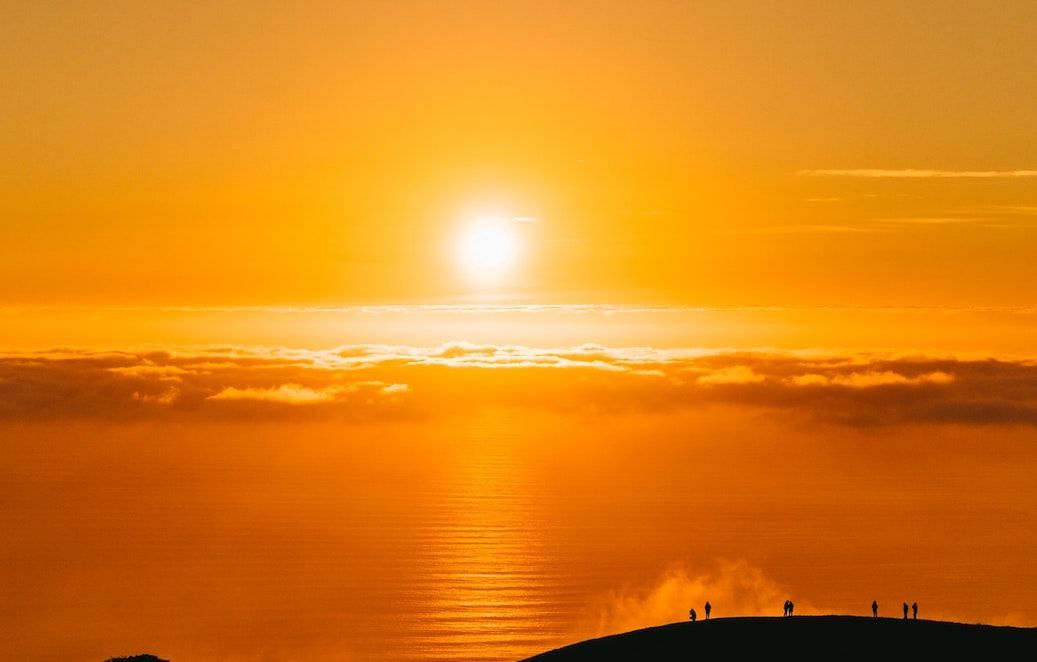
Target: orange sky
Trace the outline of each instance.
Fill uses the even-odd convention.
[[[634,9],[627,3],[316,3],[287,7],[233,3],[14,3],[0,29],[5,95],[0,110],[0,223],[0,302],[11,304],[241,304],[450,302],[478,297],[521,301],[788,305],[845,304],[1014,305],[1031,303],[1037,266],[1036,122],[1036,8],[1026,1],[999,3],[996,12],[972,2],[649,3]],[[459,277],[449,247],[459,226],[479,213],[530,218],[523,261],[507,285],[488,292]],[[908,170],[944,171],[964,177],[904,176]]]
[[[1037,462],[1037,298],[1037,3],[1029,2],[407,2],[12,2],[0,21],[0,390],[0,596],[0,617],[15,635],[0,641],[0,659],[86,661],[147,650],[178,660],[509,660],[580,638],[684,618],[688,607],[711,598],[719,614],[769,614],[791,596],[802,613],[864,613],[871,602],[920,601],[924,617],[1037,625],[1037,492],[1032,479]]]

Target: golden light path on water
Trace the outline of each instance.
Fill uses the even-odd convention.
[[[456,432],[460,453],[455,472],[440,492],[427,495],[442,510],[443,522],[425,530],[423,548],[415,562],[427,570],[426,584],[415,588],[415,599],[432,596],[421,608],[428,615],[421,618],[426,629],[416,647],[423,659],[460,660],[487,660],[514,659],[556,643],[563,630],[566,614],[577,600],[563,573],[545,552],[541,523],[546,518],[537,497],[543,493],[540,477],[515,470],[522,464],[515,456],[515,422],[502,416],[463,423]]]
[[[578,639],[683,619],[689,606],[710,598],[718,615],[772,613],[790,593],[804,612],[863,613],[872,598],[891,605],[910,594],[927,616],[1027,624],[1037,610],[1031,589],[1037,580],[1031,559],[1037,498],[1032,479],[1037,462],[1027,430],[940,430],[941,455],[929,453],[932,431],[846,431],[790,426],[738,409],[609,416],[532,414],[521,410],[491,410],[442,420],[366,425],[277,423],[218,425],[36,425],[3,427],[7,455],[0,469],[0,526],[11,532],[1,550],[8,568],[0,614],[12,634],[0,644],[5,659],[86,662],[142,649],[185,660],[512,660]]]
[[[77,328],[81,345],[98,354],[9,352],[1,386],[9,387],[0,413],[23,406],[24,419],[0,418],[0,618],[11,635],[0,642],[0,659],[92,662],[146,650],[175,660],[512,660],[576,640],[686,618],[688,608],[711,598],[718,614],[780,614],[778,606],[794,596],[798,613],[865,613],[871,601],[921,603],[925,617],[1031,625],[1037,613],[1037,454],[1030,424],[934,421],[916,416],[938,400],[956,411],[961,393],[973,398],[969,412],[1028,410],[1035,310],[652,308],[622,306],[1,311],[0,345],[48,349]],[[635,377],[619,363],[560,368],[573,360],[532,367],[488,360],[580,354],[584,362],[610,356],[668,356],[666,347],[709,358],[709,347],[750,350],[775,344],[779,350],[722,363],[705,374],[696,358]],[[935,369],[942,380],[911,384],[911,357],[890,364],[837,348],[867,341],[885,348],[928,347],[934,355],[960,356]],[[821,372],[847,378],[859,372],[886,380],[870,390],[861,375],[813,400],[789,400],[800,388],[778,371],[800,349],[794,374]],[[207,399],[197,407],[152,403],[145,408],[133,395],[164,393],[173,382],[185,393],[262,397],[252,403]],[[338,352],[374,342],[375,368],[331,370]],[[732,399],[701,400],[704,389],[737,389]],[[1025,359],[990,361],[991,344]],[[864,420],[821,416],[851,406]],[[356,397],[399,398],[400,409]],[[310,397],[304,404],[269,400],[293,394]],[[891,411],[917,418],[884,424]]]

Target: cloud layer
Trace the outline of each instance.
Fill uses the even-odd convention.
[[[982,179],[997,178],[1028,178],[1037,177],[1037,170],[978,171],[956,171],[929,169],[806,169],[797,171],[796,175],[818,177],[848,177],[871,178],[947,179],[978,178]]]
[[[770,352],[730,352],[642,347],[615,348],[592,345],[564,348],[540,348],[452,343],[438,346],[358,345],[319,351],[279,348],[214,347],[159,351],[98,351],[68,350],[10,353],[0,356],[0,420],[99,418],[259,416],[334,416],[352,420],[426,418],[500,406],[601,414],[634,411],[662,411],[724,404],[762,409],[791,418],[853,426],[893,425],[906,423],[1037,424],[1037,361],[943,358],[859,354],[825,355]]]

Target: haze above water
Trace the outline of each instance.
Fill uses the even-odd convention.
[[[611,349],[417,342],[425,311],[351,320],[359,341],[365,324],[389,324],[414,345],[366,348],[346,342],[333,351],[252,348],[225,331],[231,349],[217,345],[163,351],[23,350],[5,355],[0,524],[6,532],[3,556],[3,619],[10,634],[0,646],[4,658],[87,661],[146,649],[174,659],[465,659],[506,660],[593,635],[684,619],[689,608],[711,599],[716,615],[773,614],[791,596],[799,613],[866,613],[873,598],[891,615],[902,601],[919,602],[924,617],[1032,625],[1037,623],[1036,573],[1030,560],[1037,551],[1037,453],[1032,444],[1033,366],[1013,358],[991,363],[961,334],[967,352],[927,357],[841,349],[729,351],[659,349],[658,335],[670,335],[672,348],[691,345],[680,338],[718,332],[686,323],[697,315],[750,317],[750,312],[602,312],[549,314],[517,312],[528,328],[517,330],[501,312],[451,313],[459,328],[496,328],[501,335],[569,332],[573,344],[628,337]],[[977,316],[985,312],[808,311],[821,329],[829,316]],[[312,335],[331,333],[311,325],[332,313],[214,312],[206,315],[271,315]],[[141,333],[139,346],[169,344],[187,312],[165,312],[164,335]],[[761,346],[763,322],[733,336]],[[643,317],[657,337],[636,342]],[[37,312],[8,313],[30,328]],[[809,326],[786,326],[795,337],[809,338]],[[991,313],[1025,322],[1025,311]],[[1007,338],[1019,330],[994,319]],[[878,333],[907,337],[903,326]]]
[[[1037,298],[1037,3],[929,0],[632,2],[615,0],[313,0],[306,2],[5,0],[0,25],[0,661],[89,662],[146,651],[180,662],[508,660],[589,636],[679,620],[709,599],[716,615],[773,614],[790,598],[797,614],[894,612],[902,602],[919,603],[921,617],[1037,625]]]
[[[565,419],[492,411],[461,421],[352,427],[283,424],[161,428],[151,425],[4,426],[9,456],[2,469],[5,565],[21,571],[4,577],[5,658],[88,661],[123,652],[152,649],[175,659],[512,659],[574,639],[684,618],[688,607],[712,599],[717,615],[776,612],[787,595],[805,612],[864,613],[874,597],[891,613],[904,600],[920,602],[924,616],[1033,625],[1037,608],[1032,592],[1037,458],[1026,432],[919,429],[894,434],[793,428],[733,410],[696,414]],[[921,449],[930,443],[942,444],[937,459]]]

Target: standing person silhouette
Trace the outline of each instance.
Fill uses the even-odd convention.
[[[873,600],[873,602],[871,606],[873,614],[873,617],[877,617],[878,607],[878,602]]]
[[[709,620],[710,618],[711,609],[711,605],[709,601],[707,601],[704,606],[704,608],[706,620]]]
[[[791,601],[787,600],[784,602],[783,611],[783,616],[788,616],[789,614],[789,606],[790,602]]]
[[[690,621],[695,622],[697,617],[696,611],[693,608],[689,610],[689,617]]]
[[[904,620],[908,620],[908,615],[909,607],[908,605],[905,601],[902,606],[903,606],[903,616]]]
[[[918,606],[917,602],[912,603],[913,619],[917,621],[918,611]]]
[[[788,614],[789,616],[793,616],[794,610],[794,602],[790,600],[789,603],[789,609]]]

